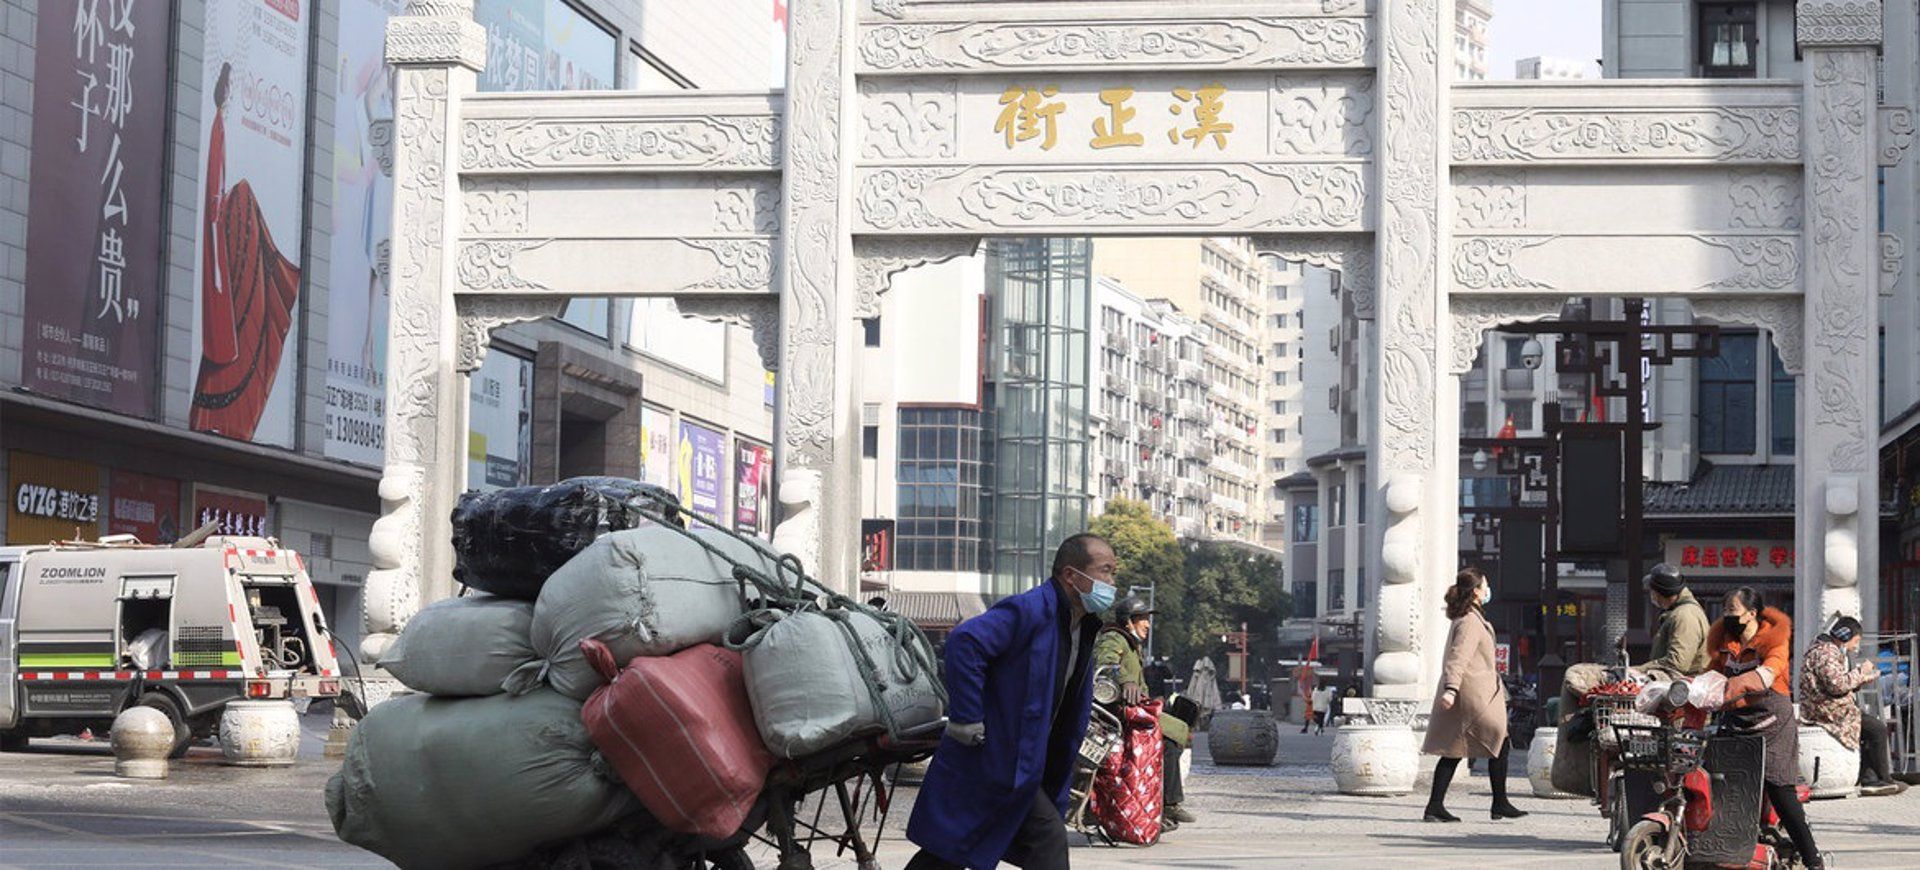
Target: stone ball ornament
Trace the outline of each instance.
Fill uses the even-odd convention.
[[[1859,556],[1856,536],[1851,529],[1831,529],[1825,535],[1823,551],[1827,584],[1834,587],[1852,586],[1857,582],[1859,569]]]
[[[142,779],[165,779],[169,774],[168,756],[175,740],[175,726],[167,715],[154,707],[135,704],[118,715],[111,726],[110,741],[115,759],[115,774],[122,777]]]
[[[1389,511],[1396,515],[1407,515],[1413,513],[1420,505],[1422,487],[1419,475],[1411,474],[1400,474],[1394,476],[1387,485],[1385,496],[1385,502]]]

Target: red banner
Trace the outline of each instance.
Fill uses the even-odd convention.
[[[219,526],[218,534],[237,536],[265,536],[269,534],[267,526],[267,503],[264,498],[197,487],[194,494],[194,527],[198,528],[208,522],[217,522]]]

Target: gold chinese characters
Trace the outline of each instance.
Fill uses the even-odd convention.
[[[1037,139],[1040,151],[1052,150],[1058,141],[1059,123],[1068,106],[1059,96],[1060,88],[1054,85],[1035,87],[1013,84],[998,98],[1001,109],[993,131],[1002,135],[1008,151]],[[1224,150],[1235,125],[1221,120],[1227,89],[1217,81],[1198,88],[1172,88],[1169,114],[1192,123],[1187,126],[1176,125],[1166,131],[1168,140],[1176,146],[1189,141],[1196,150],[1209,141],[1219,150]],[[1121,87],[1099,90],[1098,99],[1105,109],[1105,116],[1092,119],[1089,147],[1095,149],[1145,146],[1145,134],[1128,130],[1128,124],[1136,118],[1137,110],[1129,105],[1135,95],[1134,88]]]

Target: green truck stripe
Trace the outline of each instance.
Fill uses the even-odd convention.
[[[110,653],[106,654],[23,654],[19,658],[19,665],[22,669],[43,668],[86,668],[109,669],[116,667],[116,657]]]

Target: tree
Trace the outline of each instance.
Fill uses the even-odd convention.
[[[1184,564],[1186,555],[1168,524],[1155,517],[1146,503],[1128,499],[1114,499],[1108,503],[1106,511],[1091,523],[1090,531],[1106,539],[1114,551],[1119,565],[1117,586],[1121,595],[1125,595],[1129,586],[1153,586],[1157,613],[1155,621],[1156,654],[1169,656],[1174,650],[1161,639],[1170,637],[1169,630],[1183,624],[1188,594]]]
[[[1222,655],[1231,648],[1221,638],[1245,625],[1248,633],[1249,675],[1251,683],[1265,678],[1268,664],[1276,658],[1279,625],[1292,615],[1292,600],[1283,587],[1279,562],[1264,556],[1250,556],[1243,550],[1211,541],[1195,544],[1186,559],[1188,607],[1177,646],[1186,662],[1203,655],[1214,656],[1223,678],[1227,670]]]

